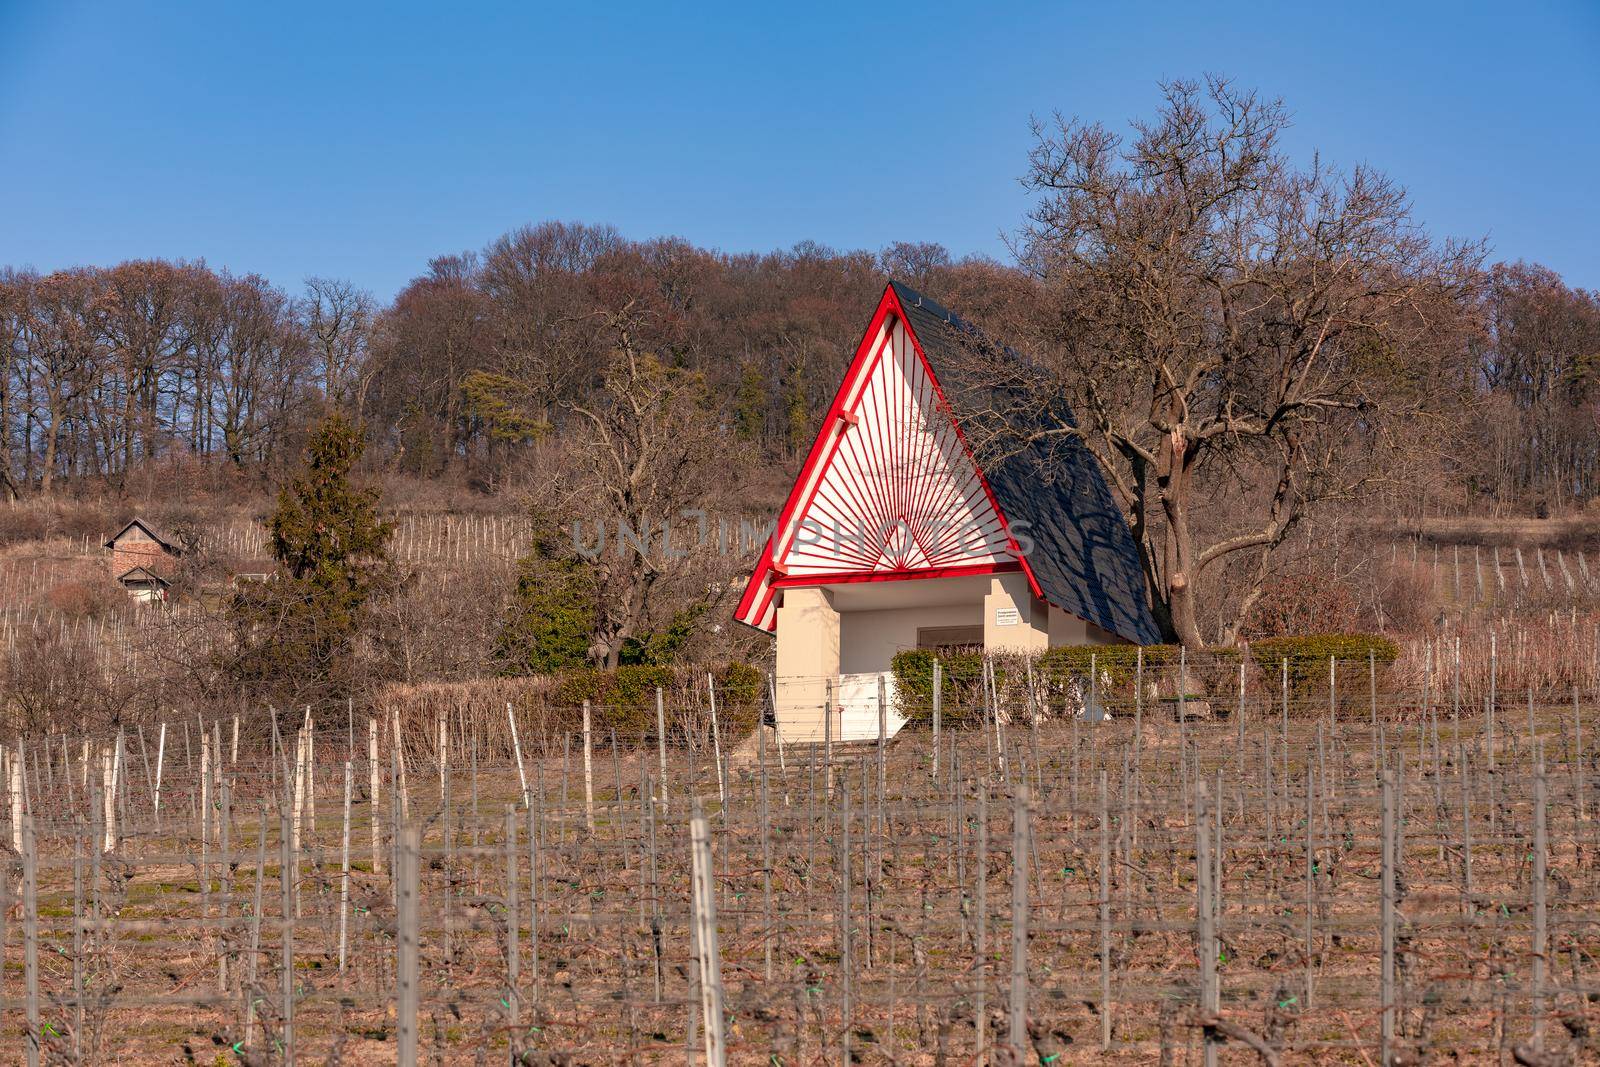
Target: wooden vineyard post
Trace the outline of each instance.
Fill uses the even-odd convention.
[[[1244,756],[1245,742],[1245,721],[1246,671],[1244,659],[1242,656],[1239,663],[1238,678],[1237,707],[1236,717],[1237,721],[1237,741],[1236,748],[1241,767]]]
[[[1143,645],[1139,645],[1136,652],[1135,691],[1135,734],[1134,743],[1136,756],[1142,752],[1142,714],[1144,694],[1144,684],[1143,680],[1144,664]]]
[[[1463,906],[1465,914],[1470,915],[1475,908],[1472,902],[1473,886],[1471,808],[1471,795],[1469,758],[1464,743],[1457,741],[1457,759],[1460,770],[1462,821],[1462,862]]]
[[[593,835],[595,830],[593,783],[592,738],[592,714],[590,701],[584,700],[582,710],[583,752],[585,802],[585,826],[588,833]]]
[[[210,731],[204,729],[202,722],[201,737],[201,761],[198,787],[200,795],[199,826],[200,855],[199,860],[199,883],[201,907],[202,945],[204,950],[209,951],[210,939],[205,927],[210,914],[211,862],[210,851],[210,820],[212,799],[209,788],[209,774],[211,759]],[[106,805],[102,822],[106,830],[108,845],[111,837],[111,820],[114,816],[114,809],[110,801],[113,797],[110,778],[110,761],[108,757],[105,762]]]
[[[877,689],[877,776],[876,821],[877,847],[873,875],[875,885],[881,886],[882,872],[882,844],[887,831],[885,816],[886,770],[886,684],[884,676],[879,674]]]
[[[392,709],[391,741],[391,752],[392,766],[398,783],[391,781],[391,810],[398,812],[398,822],[409,821],[409,791],[406,759],[398,705]]]
[[[420,888],[419,883],[421,838],[419,829],[408,825],[402,829],[396,874],[397,880],[396,1000],[397,1062],[401,1067],[416,1067],[418,1054],[419,978]]]
[[[338,928],[338,972],[342,979],[346,971],[346,955],[350,888],[350,860],[353,763],[347,759],[344,768],[344,787],[341,854],[341,874]]]
[[[1029,851],[1029,787],[1027,781],[1019,781],[1013,800],[1011,985],[1010,990],[1008,1038],[1012,1055],[1017,1063],[1026,1062],[1027,1035],[1026,1022],[1028,943],[1028,892],[1027,887]]]
[[[520,1009],[518,997],[519,973],[519,938],[520,915],[516,811],[514,805],[505,805],[505,840],[504,845],[506,872],[506,1000],[509,1022],[513,1030],[520,1025]]]
[[[1369,648],[1369,705],[1371,728],[1371,746],[1374,762],[1374,774],[1378,772],[1379,765],[1378,718],[1375,663],[1375,652]]]
[[[378,726],[376,716],[369,716],[368,731],[369,811],[371,862],[372,871],[375,876],[381,872],[381,834],[380,775]]]
[[[1583,784],[1584,778],[1582,769],[1584,761],[1582,738],[1582,720],[1579,702],[1578,686],[1574,684],[1572,691],[1574,735],[1574,757],[1571,762],[1576,819],[1580,822],[1586,821],[1586,810]]]
[[[1542,745],[1537,750],[1534,791],[1533,896],[1532,976],[1533,1046],[1536,1051],[1543,1051],[1545,1032],[1545,988],[1547,969],[1548,934],[1547,925],[1547,786]]]
[[[285,1064],[292,1064],[294,1051],[294,920],[296,905],[294,898],[295,866],[291,837],[293,820],[289,811],[285,810],[280,815],[280,860],[281,998],[282,1034]]]
[[[292,814],[289,841],[289,849],[295,863],[298,864],[300,835],[301,831],[304,799],[305,755],[305,736],[303,726],[298,733],[295,754],[295,762],[291,779],[291,794]]]
[[[1493,783],[1493,776],[1496,772],[1495,716],[1497,697],[1497,665],[1498,661],[1497,636],[1491,629],[1490,640],[1490,665],[1486,711],[1487,753],[1487,769]],[[1491,816],[1495,809],[1495,805],[1491,804]]]
[[[1304,936],[1305,969],[1304,978],[1304,1009],[1309,1011],[1312,1004],[1315,952],[1314,929],[1316,881],[1316,865],[1313,835],[1315,800],[1315,775],[1308,751],[1306,775],[1304,846],[1305,852],[1305,903]]]
[[[1179,677],[1177,701],[1180,734],[1187,730],[1186,700],[1187,682],[1187,668],[1186,647],[1180,647]],[[1186,743],[1180,745],[1179,757],[1181,762],[1185,755],[1187,747]]]
[[[529,891],[529,937],[530,969],[533,987],[531,1004],[537,1006],[541,1000],[540,939],[539,906],[540,866],[540,821],[543,803],[542,771],[534,801],[528,809]]]
[[[832,748],[833,732],[832,728],[833,714],[833,682],[830,680],[825,683],[825,703],[823,711],[824,731],[825,796],[830,799],[833,794],[833,769]]]
[[[1393,771],[1385,769],[1383,773],[1381,837],[1381,993],[1380,1064],[1390,1064],[1395,1028],[1395,956],[1396,938],[1395,919],[1396,895],[1395,814],[1395,777]]]
[[[725,828],[727,821],[727,787],[720,743],[720,728],[718,718],[713,675],[707,671],[708,697],[713,745],[713,758],[716,771],[721,815]]]
[[[306,799],[303,814],[305,820],[302,838],[309,842],[314,838],[316,826],[315,751],[315,728],[310,713],[311,709],[307,705],[305,719],[305,759],[306,769],[304,786]],[[314,842],[310,847],[315,848]]]
[[[86,1008],[85,987],[85,902],[82,855],[92,843],[87,842],[81,817],[74,817],[73,889],[73,983],[74,1019],[73,1052],[81,1057]]]
[[[1098,676],[1097,655],[1091,652],[1089,669],[1090,677],[1089,700],[1088,707],[1097,718],[1090,720],[1088,714],[1084,715],[1086,720],[1096,722],[1103,720],[1105,716],[1100,706],[1098,687]],[[1031,676],[1031,660],[1030,663],[1030,694],[1032,693]],[[1037,716],[1035,716],[1035,726],[1037,726]]]
[[[506,701],[506,709],[521,790],[525,806],[529,797],[529,787],[512,702]]]
[[[759,816],[761,839],[763,892],[763,906],[764,980],[771,982],[773,974],[773,953],[775,937],[772,886],[772,857],[770,823],[770,802],[769,773],[763,756],[760,768],[761,779],[760,783]]]
[[[445,836],[448,840],[448,824],[450,815],[446,801],[449,751],[448,724],[447,717],[442,707],[436,713],[436,760],[439,779],[439,793],[442,803],[442,813],[441,817],[445,824]]]
[[[1103,768],[1099,774],[1099,933],[1100,977],[1100,1047],[1102,1052],[1109,1051],[1112,1031],[1111,1004],[1110,855],[1110,842],[1108,812],[1108,784],[1107,773]]]
[[[160,724],[153,793],[153,815],[157,831],[159,832],[160,824],[161,790],[164,760],[165,739],[168,725],[164,722]]]
[[[1286,744],[1288,736],[1289,698],[1288,666],[1287,658],[1282,658],[1280,668],[1280,680],[1282,713],[1281,738]]]
[[[20,854],[23,850],[23,823],[25,810],[23,788],[22,757],[22,748],[19,741],[15,757],[10,761],[11,765],[9,769],[12,840],[14,850]]]
[[[224,930],[229,915],[233,884],[234,868],[231,853],[231,814],[232,774],[219,774],[218,792],[219,796],[219,816],[217,820],[219,852],[222,870],[219,887],[219,916],[224,922]],[[225,935],[224,950],[218,953],[218,994],[225,996],[229,989],[230,961],[236,957],[236,939],[230,933]],[[220,747],[220,724],[216,732],[217,747]]]
[[[841,1038],[840,1061],[843,1066],[850,1063],[850,1029],[853,1016],[851,930],[851,892],[850,793],[848,776],[845,776],[840,805],[840,842],[838,852],[838,866],[840,885],[839,936],[839,965],[841,998],[840,1031]]]
[[[985,778],[980,782],[977,797],[977,819],[975,912],[976,916],[975,943],[977,951],[975,1010],[974,1019],[976,1050],[975,1059],[980,1063],[984,1059],[987,1031],[987,1012],[986,1008],[988,973],[987,944],[987,869],[988,865],[987,802],[989,780]]]
[[[120,734],[117,743],[102,753],[103,779],[106,789],[103,802],[105,806],[103,821],[105,833],[103,848],[104,852],[112,852],[116,850],[118,842],[116,802],[121,774],[122,750]],[[202,768],[202,779],[206,769]],[[19,745],[19,760],[21,750]]]
[[[725,1067],[726,1059],[724,1030],[725,1012],[716,913],[709,823],[696,803],[691,822],[693,917],[696,953],[698,961],[706,1063],[710,1067]]]
[[[23,819],[23,875],[22,879],[24,934],[25,1007],[26,1032],[24,1040],[26,1064],[30,1067],[38,1067],[40,1060],[40,1021],[38,948],[39,944],[37,896],[37,848],[32,815],[24,814]]]
[[[666,729],[664,707],[664,696],[662,688],[658,686],[655,692],[656,701],[657,749],[659,772],[659,797],[663,813],[668,812],[668,786],[666,740]]]
[[[1200,1009],[1202,1020],[1214,1019],[1220,1007],[1216,969],[1217,955],[1215,940],[1215,912],[1212,897],[1212,859],[1210,849],[1209,819],[1207,815],[1208,785],[1203,779],[1196,782],[1195,812],[1197,883],[1197,937],[1200,962]],[[1215,1067],[1217,1060],[1217,1044],[1214,1026],[1206,1025],[1204,1032],[1204,1060],[1206,1067]]]
[[[247,1050],[253,1046],[256,996],[259,962],[261,951],[261,932],[264,890],[264,876],[266,860],[267,823],[266,810],[262,809],[255,866],[254,892],[251,913],[251,929],[249,950],[246,962],[246,977],[243,984],[242,995],[244,1003],[244,1046]]]

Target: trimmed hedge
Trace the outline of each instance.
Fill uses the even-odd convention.
[[[1292,698],[1304,698],[1313,693],[1326,691],[1330,658],[1339,664],[1356,663],[1365,668],[1370,660],[1380,671],[1388,668],[1398,657],[1400,649],[1394,641],[1378,635],[1351,633],[1347,634],[1323,634],[1261,639],[1249,645],[1251,658],[1264,677],[1277,681],[1286,662]]]
[[[1248,658],[1263,678],[1251,687],[1269,683],[1275,688],[1283,660],[1288,660],[1291,698],[1302,699],[1326,690],[1328,659],[1365,665],[1370,653],[1378,668],[1387,668],[1398,656],[1400,647],[1385,637],[1366,634],[1323,634],[1260,640],[1248,646],[1212,648],[1185,657],[1178,645],[1083,645],[1054,647],[1033,658],[1031,671],[1039,692],[1049,708],[1059,710],[1074,683],[1086,693],[1093,664],[1099,698],[1109,707],[1132,707],[1141,650],[1145,684],[1157,686],[1156,700],[1174,699],[1180,686],[1189,699],[1228,698],[1236,689],[1240,664]],[[898,709],[913,725],[931,721],[933,663],[937,657],[942,667],[942,719],[954,727],[981,720],[984,700],[981,685],[984,654],[979,648],[942,652],[916,649],[899,651],[891,661],[898,689]],[[1002,706],[1019,707],[1026,698],[1020,689],[1029,669],[1027,657],[1002,653],[993,657]]]
[[[1052,648],[1041,654],[1036,664],[1052,685],[1064,686],[1076,679],[1088,680],[1092,669],[1101,676],[1098,685],[1104,689],[1108,678],[1112,692],[1131,687],[1138,672],[1140,645],[1077,645]],[[1142,647],[1144,669],[1150,678],[1167,666],[1176,667],[1180,660],[1180,647],[1176,645],[1151,645]]]
[[[947,650],[941,655],[927,649],[907,649],[896,653],[890,664],[896,680],[898,712],[913,724],[930,723],[932,717],[933,687],[933,664],[937,657],[941,666],[941,721],[954,725],[981,722],[983,652],[978,649]],[[997,680],[1004,684],[1005,668],[997,663]]]
[[[629,736],[655,737],[655,692],[658,687],[666,691],[670,702],[681,689],[704,688],[704,673],[650,665],[627,665],[612,670],[588,669],[560,673],[553,695],[554,702],[572,710],[588,699],[595,727]],[[754,729],[759,722],[763,703],[764,677],[758,669],[741,662],[732,662],[712,671],[716,686],[719,722],[726,736],[740,736]]]

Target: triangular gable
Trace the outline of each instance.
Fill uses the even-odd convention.
[[[103,547],[114,548],[117,542],[130,530],[137,528],[143,532],[147,538],[169,553],[178,554],[180,550],[158,534],[147,524],[141,519],[135,517],[104,543]]]
[[[886,580],[1028,569],[994,495],[967,446],[896,292],[888,287],[843,380],[736,611],[736,619],[769,632],[775,628],[777,583]],[[1036,596],[1039,587],[1028,572]]]

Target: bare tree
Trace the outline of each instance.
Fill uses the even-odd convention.
[[[603,332],[612,345],[612,357],[601,390],[591,399],[565,405],[584,426],[575,443],[575,474],[569,499],[575,537],[590,556],[596,596],[594,632],[590,658],[614,668],[627,641],[640,635],[651,616],[659,586],[683,569],[676,565],[700,539],[698,525],[683,514],[702,507],[718,479],[712,475],[716,430],[710,416],[702,377],[666,363],[641,343],[648,319],[633,300],[603,317]],[[583,517],[600,536],[596,546],[581,530]],[[638,535],[638,543],[629,543],[627,533]]]
[[[347,404],[352,398],[350,394],[364,360],[376,310],[372,296],[347,281],[312,276],[306,280],[306,293],[301,308],[303,324],[318,363],[324,394],[330,404]]]
[[[84,422],[83,400],[102,370],[107,352],[101,322],[101,291],[94,273],[86,270],[60,271],[36,280],[27,289],[18,325],[24,357],[19,364],[21,393],[26,397],[24,440],[27,447],[25,473],[30,475],[37,455],[38,489],[49,495],[57,478],[63,444],[71,440],[74,424]]]
[[[1229,638],[1258,595],[1270,555],[1314,501],[1352,494],[1374,468],[1353,459],[1356,446],[1377,446],[1400,416],[1424,409],[1441,384],[1439,362],[1461,348],[1455,324],[1478,275],[1478,246],[1435,245],[1413,223],[1403,190],[1363,166],[1342,176],[1315,160],[1302,170],[1286,160],[1278,142],[1289,118],[1282,105],[1214,79],[1165,84],[1161,109],[1127,141],[1099,125],[1061,119],[1037,123],[1026,184],[1037,196],[1019,244],[1022,262],[1042,286],[1045,374],[1031,375],[1005,359],[990,383],[1012,377],[1018,403],[1036,404],[1041,391],[1071,400],[1078,424],[1057,416],[1020,420],[1032,436],[1083,440],[1097,452],[1131,521],[1158,621],[1167,635],[1193,647],[1203,644],[1197,584],[1208,570],[1247,560],[1243,594],[1222,634]],[[1019,420],[995,419],[996,439]],[[1198,517],[1201,507],[1228,510]]]

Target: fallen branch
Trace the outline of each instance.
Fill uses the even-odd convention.
[[[1244,1027],[1217,1015],[1208,1015],[1196,1018],[1192,1025],[1196,1025],[1223,1038],[1237,1041],[1254,1050],[1268,1067],[1279,1067],[1280,1061],[1279,1052],[1258,1035]]]

